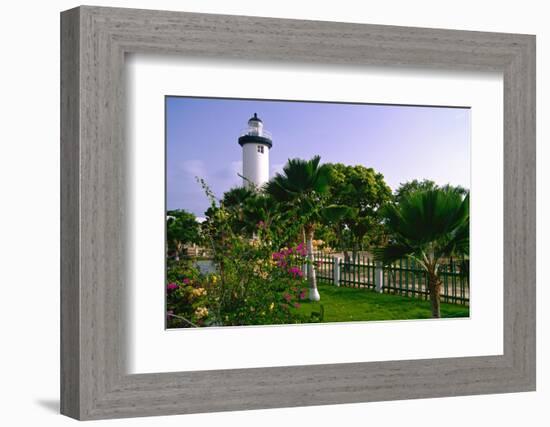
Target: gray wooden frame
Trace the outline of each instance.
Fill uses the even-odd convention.
[[[61,13],[61,412],[78,420],[299,406],[535,390],[535,36],[477,32],[172,12],[92,7],[84,6]],[[133,52],[178,54],[185,56],[268,60],[358,66],[365,64],[426,67],[455,70],[490,70],[504,73],[504,355],[494,356],[359,363],[128,375],[125,370],[125,279],[126,275],[125,182],[124,54]]]

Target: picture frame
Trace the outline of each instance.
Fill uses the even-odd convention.
[[[61,414],[82,420],[301,406],[511,392],[532,391],[536,388],[535,275],[536,252],[535,231],[535,36],[526,35],[280,19],[83,6],[61,13]],[[503,72],[504,88],[504,212],[503,355],[489,356],[201,371],[143,374],[126,374],[125,278],[127,274],[127,230],[124,226],[127,159],[125,155],[124,62],[127,53],[171,54],[196,57],[274,60],[314,64],[403,66],[453,70],[481,70]]]

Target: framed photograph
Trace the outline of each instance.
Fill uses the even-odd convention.
[[[61,13],[61,202],[61,412],[81,420],[316,405],[535,390],[535,36],[527,35],[397,27],[83,6]]]

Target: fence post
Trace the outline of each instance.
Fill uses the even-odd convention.
[[[381,293],[383,292],[383,266],[381,262],[377,261],[375,263],[375,272],[374,277],[375,287],[375,291]]]
[[[337,256],[333,256],[333,284],[336,286],[340,286],[340,258]]]

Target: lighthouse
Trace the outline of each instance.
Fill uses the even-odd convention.
[[[237,141],[242,148],[242,154],[243,168],[242,173],[244,186],[260,188],[269,180],[269,152],[272,146],[272,138],[270,133],[265,130],[262,120],[254,112],[254,116],[248,120],[248,127],[241,135]]]

